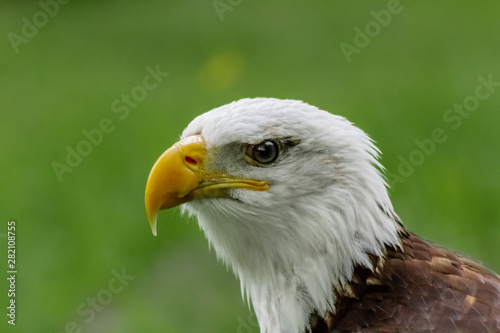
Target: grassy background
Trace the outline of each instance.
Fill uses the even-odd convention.
[[[249,309],[241,300],[238,281],[214,258],[195,222],[179,216],[178,210],[161,212],[158,238],[151,235],[143,207],[144,186],[150,169],[157,157],[176,140],[180,132],[196,115],[239,98],[261,96],[299,99],[348,118],[372,136],[383,152],[383,163],[391,173],[397,174],[401,161],[417,149],[414,141],[429,138],[436,127],[445,130],[447,137],[403,182],[395,184],[392,197],[397,212],[409,228],[423,236],[478,259],[500,272],[500,204],[499,112],[500,90],[493,93],[455,130],[442,119],[445,111],[474,93],[480,75],[500,82],[500,5],[497,1],[469,2],[400,1],[401,11],[348,62],[339,45],[344,42],[354,45],[355,27],[363,28],[374,19],[370,11],[386,9],[389,1],[233,1],[234,6],[219,17],[212,1],[72,1],[59,7],[59,11],[15,52],[7,34],[22,35],[23,17],[30,21],[42,10],[38,2],[3,0],[0,13],[0,185],[0,245],[2,276],[6,276],[6,222],[12,218],[17,224],[17,326],[7,325],[3,309],[0,330],[6,332],[259,332]],[[65,163],[67,145],[74,148],[85,138],[81,131],[97,128],[103,118],[111,119],[114,129],[60,182],[53,169],[53,161]],[[111,109],[112,102],[142,83],[147,67],[158,67],[170,75],[123,119]],[[105,297],[115,269],[135,278],[109,300]],[[0,279],[1,308],[8,306],[6,278]],[[92,308],[91,299],[98,296],[110,303]]]

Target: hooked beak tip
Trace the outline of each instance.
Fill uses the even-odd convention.
[[[158,213],[157,211],[152,214],[153,215],[148,217],[151,230],[154,236],[157,236],[157,217]]]

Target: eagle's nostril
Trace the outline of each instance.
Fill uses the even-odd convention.
[[[184,159],[186,163],[193,165],[197,165],[199,163],[196,160],[189,156],[185,156],[185,158]]]

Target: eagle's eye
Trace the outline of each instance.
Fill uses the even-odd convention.
[[[277,143],[271,140],[265,140],[259,143],[251,145],[251,144],[246,147],[246,155],[252,159],[260,164],[269,164],[275,161],[279,154],[279,148]]]

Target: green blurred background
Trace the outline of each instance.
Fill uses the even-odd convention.
[[[152,237],[142,204],[146,178],[157,157],[176,140],[185,126],[198,114],[243,97],[271,97],[299,99],[350,119],[373,137],[383,154],[382,162],[393,175],[417,148],[415,140],[428,139],[435,128],[442,128],[448,136],[403,181],[395,183],[391,196],[396,210],[411,231],[477,259],[500,272],[500,192],[499,123],[500,89],[491,93],[455,130],[442,118],[446,111],[475,93],[479,75],[500,82],[500,3],[496,1],[402,1],[385,26],[375,22],[374,14],[398,3],[391,1],[180,1],[72,1],[55,8],[53,0],[27,1],[2,0],[0,15],[0,159],[0,236],[2,276],[6,277],[6,244],[7,220],[17,221],[17,326],[7,325],[6,309],[1,312],[0,332],[230,332],[258,332],[250,310],[241,299],[238,280],[214,257],[195,221],[179,216],[179,209],[160,213],[159,237]],[[128,111],[113,113],[112,103],[124,94],[140,93],[144,77],[155,68],[170,74]],[[65,164],[68,146],[76,150],[78,145],[89,154],[58,179],[52,163]],[[348,61],[340,46],[342,42],[355,46],[356,28],[364,30],[367,23],[373,37],[353,53]],[[114,128],[89,148],[83,131],[92,131],[107,117]],[[114,273],[123,271],[135,279],[126,281],[119,292],[110,293],[110,282],[116,292]],[[0,281],[1,308],[8,306],[6,278]],[[36,33],[27,25],[37,23]],[[93,297],[102,300],[92,306]]]

